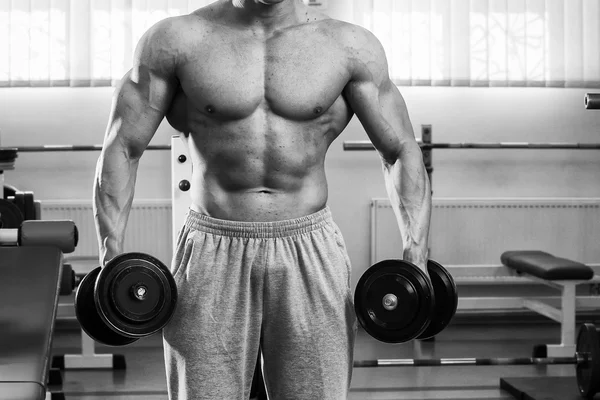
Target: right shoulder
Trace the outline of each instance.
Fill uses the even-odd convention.
[[[134,64],[138,63],[144,65],[152,66],[152,69],[163,70],[174,70],[181,60],[185,58],[186,53],[195,45],[202,42],[202,38],[208,35],[212,30],[210,21],[206,17],[206,13],[201,9],[189,14],[166,18],[157,22],[153,25],[143,34],[138,43],[134,55]]]

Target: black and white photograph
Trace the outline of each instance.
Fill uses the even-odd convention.
[[[0,0],[0,241],[0,400],[557,400],[600,399],[600,0]]]

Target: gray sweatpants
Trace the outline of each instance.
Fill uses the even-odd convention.
[[[274,222],[238,222],[215,219],[190,210],[179,236],[172,267],[179,294],[178,305],[174,316],[163,332],[167,380],[170,400],[248,400],[259,348],[262,352],[265,380],[270,400],[315,400],[346,399],[352,373],[354,339],[357,327],[350,284],[351,266],[340,230],[333,221],[328,207],[318,212],[298,219]]]

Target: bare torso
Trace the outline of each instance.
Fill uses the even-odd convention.
[[[327,202],[327,184],[324,168],[325,155],[329,146],[347,125],[353,114],[342,93],[349,80],[346,52],[336,38],[335,29],[341,24],[307,8],[298,13],[290,25],[276,30],[261,29],[251,25],[235,24],[225,2],[220,2],[183,18],[182,46],[179,50],[177,74],[180,86],[167,115],[168,122],[187,137],[193,165],[193,173],[191,189],[192,209],[216,218],[244,221],[273,221],[300,217],[321,210]]]

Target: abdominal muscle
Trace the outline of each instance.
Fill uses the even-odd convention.
[[[191,187],[189,192],[192,200],[191,209],[214,218],[237,221],[268,222],[298,218],[317,212],[326,206],[328,196],[327,183],[324,168],[324,160],[327,149],[339,132],[326,123],[332,119],[324,115],[319,120],[303,121],[289,121],[272,115],[268,118],[251,118],[234,122],[210,121],[202,117],[197,119],[200,123],[186,135],[193,166]]]

